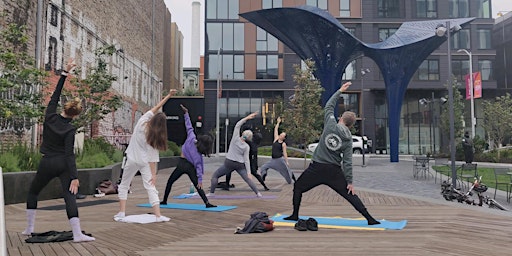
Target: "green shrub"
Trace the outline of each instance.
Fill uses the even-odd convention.
[[[123,151],[116,149],[114,152],[113,156],[112,154],[112,160],[115,162],[122,162],[123,156]]]
[[[181,154],[181,149],[176,143],[172,141],[168,141],[168,149],[165,151],[160,151],[159,156],[164,157],[176,156],[180,156]]]
[[[77,168],[80,169],[91,168],[95,168],[104,167],[113,164],[113,161],[103,152],[97,152],[99,153],[91,154],[84,154],[78,159],[77,160]]]
[[[16,155],[12,152],[4,152],[4,153],[0,155],[0,166],[2,167],[2,171],[5,172],[17,172],[21,171],[21,169],[19,165],[19,159],[17,155]]]
[[[84,142],[84,146],[83,151],[94,152],[94,153],[99,152],[104,152],[111,160],[113,155],[116,150],[116,148],[105,140],[102,136],[97,138],[87,139]]]

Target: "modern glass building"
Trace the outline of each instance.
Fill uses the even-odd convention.
[[[239,13],[262,9],[310,5],[326,10],[335,17],[352,33],[364,42],[373,43],[383,40],[390,36],[406,21],[472,17],[477,17],[471,24],[452,36],[451,45],[453,75],[462,83],[470,68],[469,56],[457,49],[465,49],[471,52],[473,72],[480,71],[482,75],[483,98],[495,97],[497,85],[494,77],[493,66],[496,54],[492,46],[491,37],[494,21],[491,17],[491,0],[295,0],[206,0],[205,23],[205,120],[203,132],[212,131],[216,125],[217,103],[219,104],[221,152],[224,152],[224,144],[229,140],[236,121],[254,111],[260,111],[263,115],[247,124],[262,131],[268,144],[272,139],[272,123],[275,119],[274,108],[278,97],[287,100],[293,94],[295,85],[292,77],[295,65],[301,65],[301,60],[290,49],[260,28],[239,17]],[[447,44],[445,43],[424,61],[409,84],[401,113],[399,154],[423,154],[439,151],[448,146],[448,138],[439,127],[440,107],[447,92],[448,71]],[[345,72],[344,79],[353,81],[350,90],[339,103],[340,111],[351,110],[359,115],[358,128],[364,119],[364,132],[373,142],[373,150],[385,154],[389,146],[386,102],[384,82],[377,66],[371,59],[363,57],[350,63]],[[477,119],[476,134],[482,137],[484,132],[479,124],[482,117],[480,99],[475,99],[475,115]],[[467,100],[464,118],[468,130],[470,130],[470,104]],[[465,96],[465,85],[461,83],[461,93]]]

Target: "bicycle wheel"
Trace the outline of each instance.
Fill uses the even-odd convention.
[[[489,199],[488,204],[490,209],[491,208],[495,208],[501,210],[508,211],[508,209],[503,206],[499,203],[493,199]]]

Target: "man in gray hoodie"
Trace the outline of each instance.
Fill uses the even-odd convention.
[[[338,91],[334,93],[325,105],[324,124],[324,128],[317,147],[313,155],[312,162],[297,180],[294,185],[293,194],[293,214],[283,219],[290,220],[298,220],[302,194],[321,184],[325,184],[347,200],[358,211],[367,219],[369,225],[381,224],[371,216],[362,202],[356,194],[352,182],[352,136],[349,129],[355,122],[356,118],[355,113],[350,111],[344,112],[338,123],[334,114],[334,109],[338,100],[343,92],[347,90],[352,82],[345,82]]]

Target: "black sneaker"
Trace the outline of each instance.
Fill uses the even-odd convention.
[[[306,225],[308,230],[313,231],[318,231],[318,225],[317,221],[313,218],[308,218],[310,219],[306,220]]]
[[[305,220],[301,219],[299,219],[295,225],[295,227],[294,228],[299,231],[306,231],[308,230],[307,225]]]

